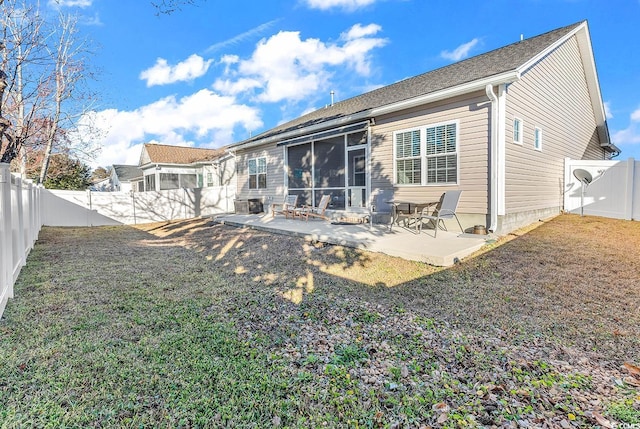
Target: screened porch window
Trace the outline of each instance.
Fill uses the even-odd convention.
[[[155,183],[155,174],[151,174],[144,177],[144,185],[145,191],[154,191],[156,190]]]
[[[318,203],[323,195],[331,195],[329,209],[346,209],[345,137],[340,136],[287,147],[288,181],[289,193],[299,195],[298,202],[302,204],[314,205]]]

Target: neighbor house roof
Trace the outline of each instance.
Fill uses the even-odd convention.
[[[225,149],[211,149],[187,147],[147,143],[144,146],[141,158],[140,165],[151,163],[156,164],[192,164],[198,162],[213,161],[225,155]],[[148,157],[143,161],[145,151]]]
[[[413,100],[420,101],[426,96],[438,94],[453,88],[460,88],[460,93],[481,89],[476,85],[470,84],[487,83],[495,84],[517,80],[522,72],[528,68],[548,52],[583,27],[587,37],[582,41],[588,44],[587,63],[593,63],[586,21],[583,21],[564,27],[449,65],[354,97],[314,111],[236,144],[230,147],[252,146],[278,139],[294,137],[311,129],[341,125],[369,118],[377,114],[386,113],[385,105],[390,112],[395,105],[399,109],[409,106],[403,102]],[[586,64],[594,66],[590,83],[598,98],[594,103],[600,103],[599,110],[603,111],[599,125],[606,126],[603,108],[594,64]],[[586,72],[590,79],[590,69]]]
[[[112,165],[113,169],[120,182],[126,182],[136,178],[142,177],[143,173],[141,169],[136,165]]]

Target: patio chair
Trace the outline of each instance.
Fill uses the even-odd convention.
[[[275,217],[276,214],[284,214],[286,218],[294,215],[294,211],[296,208],[298,197],[298,195],[287,195],[282,203],[271,203],[271,209],[272,217]]]
[[[296,210],[296,214],[308,221],[309,217],[314,217],[319,218],[325,220],[329,220],[325,213],[331,199],[331,195],[323,195],[317,207],[304,206]]]
[[[434,224],[434,238],[437,238],[437,232],[440,226],[446,231],[446,226],[443,220],[455,218],[463,234],[464,232],[456,213],[457,208],[462,190],[458,190],[456,191],[448,191],[443,194],[439,202],[434,210],[431,214],[427,213],[428,208],[423,210],[420,215],[418,220],[419,224],[419,232],[421,232],[423,219],[427,219]]]

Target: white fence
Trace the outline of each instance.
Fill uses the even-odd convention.
[[[39,186],[34,185],[29,181],[24,181],[10,174],[9,164],[0,163],[0,318],[9,298],[13,298],[13,287],[21,268],[25,265],[27,256],[35,243],[42,224],[41,219],[41,193],[43,189]]]
[[[146,223],[197,217],[229,212],[233,210],[233,201],[235,197],[235,185],[219,187],[169,190],[156,192],[106,192],[43,190],[43,224],[49,226],[93,226]]]
[[[580,213],[583,209],[585,215],[590,215],[629,220],[640,220],[640,162],[630,158],[628,160],[614,161],[580,160],[565,160],[565,182],[564,205],[565,210],[574,213]],[[579,169],[585,170],[591,174],[592,180],[590,184],[584,187],[584,196],[582,199],[582,192],[583,188],[581,182],[575,177],[574,172]],[[581,201],[585,201],[583,207]]]

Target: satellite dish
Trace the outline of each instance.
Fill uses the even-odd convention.
[[[593,179],[591,173],[583,169],[577,169],[573,171],[573,175],[582,183],[587,185],[591,183]]]
[[[584,214],[584,198],[585,188],[592,182],[593,178],[590,172],[583,169],[577,169],[573,171],[573,175],[582,183],[581,190],[581,216],[585,215]]]

